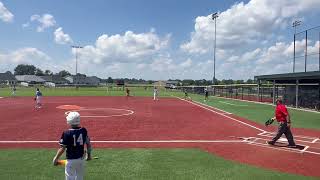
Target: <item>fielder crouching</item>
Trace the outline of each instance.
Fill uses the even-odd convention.
[[[288,141],[288,147],[292,147],[292,148],[296,147],[296,145],[294,141],[292,133],[290,128],[291,122],[290,116],[285,105],[283,104],[283,100],[280,98],[279,97],[276,101],[275,117],[272,119],[276,119],[279,123],[279,125],[278,130],[276,135],[271,141],[267,141],[268,144],[273,145],[274,145],[277,140],[283,135],[284,133]]]
[[[84,146],[86,143],[87,149],[87,155],[86,160],[91,160],[91,146],[89,137],[86,128],[80,126],[80,114],[77,112],[70,112],[66,118],[67,120],[67,124],[69,124],[71,128],[63,132],[59,143],[61,147],[58,150],[56,155],[53,159],[53,163],[55,166],[58,165],[58,161],[61,156],[66,149],[66,156],[67,162],[65,166],[65,174],[66,180],[82,180],[84,175],[84,165],[85,151]]]

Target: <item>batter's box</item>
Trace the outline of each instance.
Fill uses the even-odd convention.
[[[302,136],[296,135],[292,135],[294,136],[294,140],[297,141],[304,143],[314,143],[318,140],[317,139],[316,137]],[[270,138],[272,138],[277,134],[273,132],[263,132],[257,135]],[[287,140],[285,136],[283,135],[279,140],[279,141],[286,142],[287,142]]]
[[[303,145],[297,145],[294,147],[288,147],[288,145],[287,141],[278,141],[273,145],[271,145],[267,144],[268,139],[265,139],[252,137],[251,138],[247,138],[247,143],[250,144],[257,144],[273,147],[284,148],[289,149],[302,150],[306,147]]]
[[[312,147],[307,147],[309,148],[305,149],[305,152],[307,152],[320,155],[320,148]]]

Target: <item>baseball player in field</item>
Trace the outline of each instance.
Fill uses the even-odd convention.
[[[87,130],[83,127],[80,127],[80,114],[77,112],[70,112],[66,118],[67,120],[67,124],[69,124],[71,128],[63,132],[59,143],[61,147],[58,150],[53,160],[53,165],[58,166],[59,159],[66,149],[66,157],[67,161],[65,167],[65,174],[66,180],[83,180],[84,172],[84,162],[85,150],[84,146],[86,145],[87,149],[87,155],[86,160],[91,160],[91,145]]]
[[[16,93],[16,85],[14,83],[12,90],[11,96],[13,96],[14,97]]]
[[[155,85],[153,94],[154,96],[154,100],[158,100],[158,92],[159,94],[157,87]]]
[[[38,109],[42,107],[41,101],[42,97],[42,94],[40,90],[38,89],[40,88],[37,88],[35,96],[35,99],[36,103],[35,108]]]
[[[205,103],[208,99],[209,93],[207,88],[204,89],[205,97],[205,101],[204,99]]]
[[[130,89],[128,88],[126,88],[126,96],[129,97],[130,95]]]

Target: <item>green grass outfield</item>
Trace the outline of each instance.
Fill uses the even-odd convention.
[[[266,170],[247,165],[232,162],[196,149],[96,149],[93,154],[100,159],[94,159],[86,163],[86,172],[85,179],[94,180],[106,179],[115,180],[119,179],[140,180],[151,180],[155,179],[172,180],[215,180],[246,180],[250,179],[269,180],[282,180],[286,179],[291,180],[310,180],[316,178],[295,175]],[[61,166],[52,166],[52,159],[55,153],[54,149],[33,149],[25,150],[10,149],[6,150],[0,150],[0,179],[5,180],[59,180],[64,179],[64,168]]]
[[[278,172],[255,167],[227,160],[196,149],[94,149],[94,155],[100,158],[87,163],[86,179],[142,179],[206,179],[210,180],[215,179],[234,179],[238,180],[255,179],[268,179],[294,180],[313,179],[313,178]],[[0,149],[0,179],[30,179],[34,180],[39,179],[43,180],[48,179],[64,179],[64,169],[61,167],[53,167],[51,162],[56,150],[50,149]],[[225,110],[234,114],[262,124],[270,117],[273,116],[274,108],[273,106],[212,97],[206,102],[203,101],[204,97],[200,95],[191,94],[192,99],[199,102]],[[79,88],[77,91],[73,88],[40,88],[45,96],[122,96],[126,93],[120,88],[107,89],[105,86],[101,88]],[[313,129],[320,129],[320,114],[295,110],[289,110],[292,116],[294,127],[308,128]],[[146,88],[136,87],[130,89],[133,96],[153,96],[152,87]],[[17,92],[17,96],[34,96],[35,88],[18,88]],[[167,91],[161,89],[159,95],[169,97],[176,96],[183,97],[184,93]],[[11,95],[11,89],[7,88],[0,88],[0,96],[6,97]]]
[[[204,96],[195,94],[189,94],[193,101],[195,101],[215,107],[234,114],[252,121],[262,124],[264,124],[267,119],[274,116],[274,112],[275,106],[267,104],[261,104],[252,102],[248,102],[230,99],[216,97],[210,96],[208,101],[204,102]],[[320,130],[320,113],[310,112],[300,110],[292,109],[288,109],[291,116],[292,124],[293,127],[302,128],[313,129]],[[182,98],[185,94],[178,92],[170,93]],[[276,123],[273,124],[276,125]]]

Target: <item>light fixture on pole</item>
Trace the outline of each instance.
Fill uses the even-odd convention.
[[[294,49],[293,64],[293,74],[295,71],[295,46],[296,34],[296,30],[297,26],[301,25],[301,22],[303,21],[297,20],[293,22],[292,26],[294,29]]]
[[[217,13],[213,13],[211,17],[212,19],[213,21],[214,19],[215,24],[214,39],[214,62],[213,60],[214,67],[214,71],[213,80],[212,82],[214,86],[216,84],[215,71],[216,54],[216,20],[218,17],[218,13],[216,12]]]
[[[78,54],[77,49],[81,49],[84,47],[80,46],[72,45],[71,48],[74,49],[75,49],[75,54],[76,62],[76,66],[75,77],[73,78],[77,79],[78,69]],[[73,82],[76,84],[77,84],[77,82]]]

